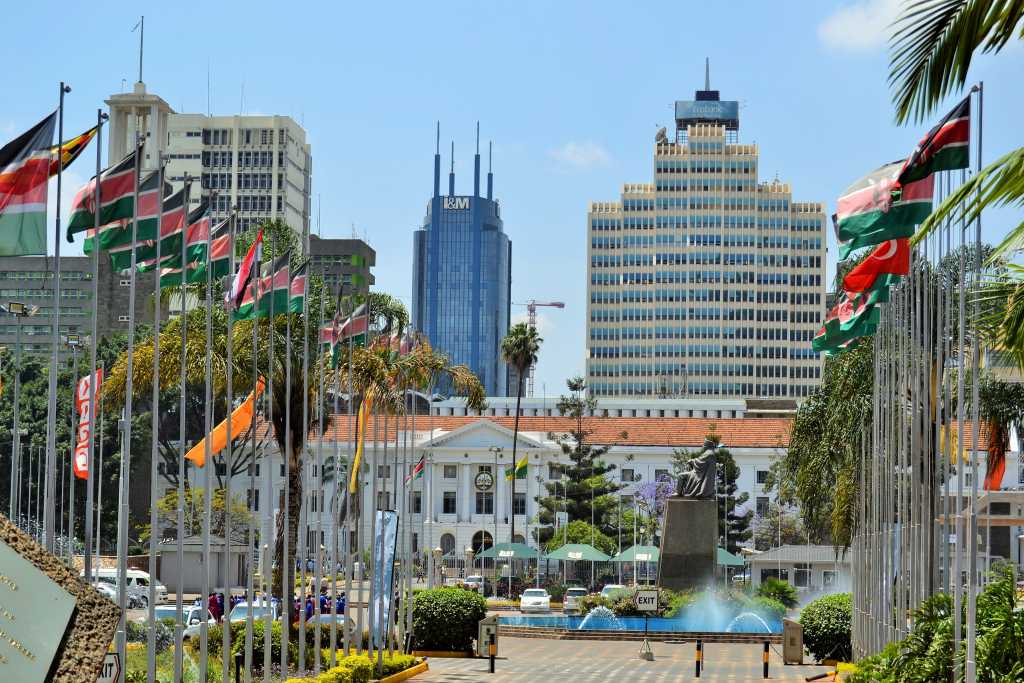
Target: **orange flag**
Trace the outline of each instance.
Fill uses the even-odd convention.
[[[210,455],[212,456],[218,453],[227,446],[227,428],[228,422],[226,418],[203,440],[198,443],[189,450],[185,457],[193,462],[198,467],[204,467],[206,458],[205,444],[208,439],[210,443]],[[231,415],[231,430],[232,438],[236,438],[248,429],[253,419],[255,400],[264,390],[264,378],[259,378],[255,389]]]

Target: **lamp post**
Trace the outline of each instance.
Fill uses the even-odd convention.
[[[65,339],[66,346],[72,350],[72,367],[71,400],[69,412],[70,416],[69,441],[69,465],[73,463],[75,444],[75,406],[77,383],[77,354],[82,342],[81,336],[77,334],[68,334]],[[74,474],[72,465],[72,471],[67,473],[69,481],[68,490],[68,508],[67,535],[69,547],[68,554],[69,563],[73,563],[74,555],[74,509],[75,481],[77,477]]]
[[[19,509],[21,484],[20,479],[20,446],[19,411],[21,360],[21,321],[23,317],[35,315],[38,311],[38,307],[29,305],[19,302],[9,302],[6,306],[0,306],[5,311],[17,319],[16,328],[15,357],[15,376],[12,432],[14,436],[12,447],[12,462],[10,500],[10,519],[15,519]]]
[[[499,470],[498,469],[498,462],[499,454],[503,452],[503,447],[490,447],[489,449],[494,455],[494,476],[492,508],[494,515],[494,535],[492,541],[492,546],[495,551],[492,559],[493,571],[493,584],[494,596],[497,600],[497,582],[498,578],[497,567],[497,551],[496,547],[498,535],[498,514],[497,495]],[[513,464],[513,479],[515,476],[514,462]],[[483,572],[483,565],[480,570]]]
[[[433,562],[432,573],[430,579],[430,586],[434,587],[436,582],[436,578],[435,574],[440,571],[439,569],[443,551],[440,546],[434,548],[432,552]]]

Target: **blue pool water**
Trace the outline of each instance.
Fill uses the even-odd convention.
[[[746,634],[782,633],[782,620],[760,617],[751,613],[722,615],[700,611],[692,611],[674,618],[654,617],[648,619],[648,630],[666,632],[722,632]],[[500,616],[499,621],[502,625],[575,630],[610,630],[643,631],[645,626],[643,617],[586,618],[572,615],[552,616]]]

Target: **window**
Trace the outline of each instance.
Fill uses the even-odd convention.
[[[120,280],[119,281],[119,286],[124,287],[130,287],[131,283],[131,279],[122,279]]]
[[[760,485],[764,485],[767,481],[769,472],[766,470],[756,470],[756,483]]]
[[[247,498],[248,504],[250,509],[254,511],[259,511],[259,489],[249,489],[247,492]]]
[[[377,496],[377,510],[387,510],[391,509],[391,493],[387,491],[378,491]]]
[[[443,508],[442,510],[443,514],[456,514],[456,492],[452,491],[445,491],[443,494]]]
[[[810,565],[806,563],[794,563],[794,585],[799,588],[808,588],[810,584],[810,573],[811,575]]]
[[[412,494],[411,506],[411,510],[412,514],[422,514],[422,492],[418,491],[414,491]]]
[[[283,461],[279,466],[279,476],[284,478],[285,474],[285,465]]]
[[[838,573],[833,570],[825,570],[822,572],[823,588],[829,588],[835,585],[837,581]]]
[[[560,465],[556,464],[548,464],[548,480],[556,480],[561,477],[562,469]]]
[[[456,540],[453,534],[446,533],[441,536],[439,546],[441,547],[443,555],[450,555],[454,553]]]
[[[660,481],[669,479],[669,475],[668,470],[664,469],[656,469],[655,472],[655,478],[654,476],[655,481]]]
[[[481,472],[488,472],[488,473],[492,472],[492,466],[490,465],[479,465],[478,467],[478,471]]]
[[[777,568],[766,568],[761,570],[761,582],[763,582],[769,578],[776,578],[788,582],[789,574],[788,568],[781,569],[781,573]]]
[[[766,517],[769,513],[769,498],[764,496],[760,496],[756,498],[756,515],[759,517]]]
[[[494,513],[493,500],[493,493],[490,491],[477,491],[476,496],[475,513],[479,515],[490,515]]]
[[[227,470],[226,463],[222,462],[216,462],[215,467],[217,476],[226,476]],[[161,467],[164,463],[160,463]]]
[[[526,494],[517,492],[514,496],[513,501],[513,515],[526,515]]]
[[[377,479],[389,479],[391,476],[391,465],[377,465]]]
[[[444,465],[443,470],[443,477],[446,479],[457,479],[457,465]]]
[[[634,473],[633,469],[624,468],[620,470],[620,482],[631,482],[635,480]]]
[[[1024,462],[1020,462],[1018,468],[1019,466],[1018,473],[1018,484],[1024,485]]]

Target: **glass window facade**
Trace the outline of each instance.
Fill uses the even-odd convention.
[[[427,336],[433,346],[447,354],[453,363],[466,365],[478,376],[489,396],[507,396],[508,371],[500,352],[500,345],[509,327],[510,305],[511,244],[504,232],[498,203],[480,196],[438,196],[430,199],[423,227],[414,233],[413,326]],[[435,391],[451,395],[451,386],[439,385]]]

